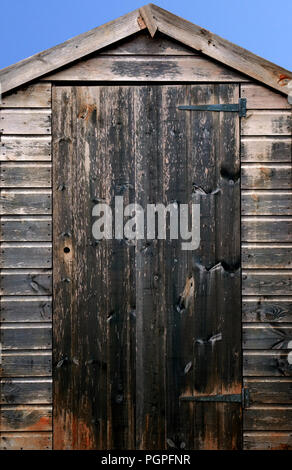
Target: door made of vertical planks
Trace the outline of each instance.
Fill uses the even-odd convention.
[[[53,267],[54,289],[53,346],[54,402],[54,449],[166,449],[173,446],[182,449],[241,449],[241,403],[207,401],[198,403],[193,397],[240,394],[242,390],[241,358],[239,116],[236,112],[189,111],[177,109],[179,105],[238,103],[239,89],[237,84],[180,85],[53,86],[53,180],[54,254]],[[93,217],[92,210],[96,203],[105,202],[114,209],[114,196],[124,196],[124,205],[136,202],[146,209],[146,204],[200,204],[200,246],[194,250],[182,250],[181,240],[119,239],[96,241],[92,234]]]

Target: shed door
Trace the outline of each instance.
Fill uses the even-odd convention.
[[[241,392],[240,229],[239,136],[239,116],[234,112],[188,111],[178,109],[178,105],[225,103],[237,103],[239,95],[238,84],[210,84],[206,85],[88,86],[54,86],[53,92],[54,222],[54,449],[163,449],[175,446],[181,449],[238,449],[241,445],[241,403],[228,401]],[[115,196],[123,196],[125,205],[136,202],[145,208],[147,204],[200,204],[200,244],[197,250],[182,250],[182,239],[143,239],[135,241],[128,238],[94,241],[92,227],[96,217],[92,216],[93,206],[104,201],[114,209]],[[194,401],[201,396],[206,397],[206,402]],[[220,395],[227,395],[227,403],[221,400]],[[219,394],[218,402],[211,400]]]

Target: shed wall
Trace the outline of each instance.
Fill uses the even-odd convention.
[[[172,80],[200,82],[204,76],[204,81],[241,82],[241,96],[247,98],[248,114],[241,122],[242,254],[242,293],[244,384],[250,389],[251,397],[250,407],[244,410],[244,445],[246,449],[281,448],[292,448],[291,402],[292,366],[288,364],[289,342],[292,338],[292,274],[291,259],[292,203],[291,170],[291,111],[286,98],[200,55],[200,74],[196,73],[197,68],[189,65],[198,55],[175,43],[162,38],[151,40],[142,35],[137,39],[128,41],[114,49],[102,52],[103,60],[107,55],[109,64],[105,69],[107,76],[88,75],[88,80],[150,80],[155,68],[157,81]],[[52,288],[51,269],[52,263],[51,240],[52,227],[51,144],[51,81],[84,80],[84,61],[28,88],[3,98],[1,114],[1,144],[0,149],[1,171],[1,324],[2,362],[1,387],[1,449],[33,448],[44,449],[51,448],[51,405],[51,348]],[[128,75],[123,75],[119,64],[127,56],[131,56],[131,65],[138,61],[141,69],[141,56],[145,64],[153,64],[150,69],[144,66],[143,76],[133,75],[136,65],[127,69]],[[180,75],[169,76],[169,56],[182,58],[185,64]],[[96,70],[95,56],[86,64],[86,70]],[[157,68],[157,54],[161,57]],[[119,71],[109,75],[112,70]]]

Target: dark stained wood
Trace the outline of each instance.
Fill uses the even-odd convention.
[[[12,242],[36,242],[40,241],[45,242],[51,241],[52,237],[52,225],[51,216],[19,216],[2,216],[1,219],[1,234],[0,232],[1,241]]]
[[[292,297],[247,297],[243,297],[242,306],[243,321],[246,322],[292,322]]]
[[[264,377],[285,376],[289,377],[292,376],[292,365],[288,361],[288,355],[289,351],[273,350],[268,351],[244,351],[243,356],[243,375],[249,377],[255,377],[259,376]]]
[[[14,322],[44,322],[52,320],[52,300],[50,296],[24,297],[11,296],[3,297],[0,298],[0,321],[4,323],[5,322],[13,323]]]
[[[21,324],[13,325],[2,325],[0,329],[2,348],[3,351],[8,350],[28,350],[51,349],[52,343],[51,324],[42,324],[25,325]]]
[[[287,243],[285,244],[251,244],[243,243],[241,248],[242,254],[242,268],[268,268],[272,269],[277,268],[282,269],[287,268],[291,268],[292,264],[292,244]]]
[[[246,409],[244,414],[243,427],[244,430],[278,431],[291,431],[292,409],[291,405],[281,406],[276,405],[272,406],[262,405],[259,405]]]
[[[244,450],[292,450],[292,432],[274,432],[246,432],[243,434],[244,446]]]
[[[266,217],[243,216],[241,219],[241,236],[242,242],[291,242],[292,226],[292,217],[274,217],[270,216]]]
[[[0,272],[1,285],[0,292],[1,295],[49,295],[52,293],[52,280],[51,271],[46,269],[40,270],[33,269],[27,270],[28,269],[18,270],[6,270],[2,269]]]
[[[2,162],[0,171],[1,185],[2,188],[7,188],[11,187],[15,188],[26,187],[42,188],[51,187],[51,163],[10,163]]]
[[[292,282],[292,271],[288,270],[255,270],[251,269],[249,270],[245,270],[242,274],[242,291],[243,295],[287,295],[291,294]]]
[[[49,378],[18,378],[16,379],[1,379],[0,385],[1,389],[1,404],[51,404],[52,400],[52,380]]]
[[[0,192],[0,215],[34,215],[51,214],[51,189],[2,189]]]
[[[289,190],[285,191],[253,190],[252,191],[246,190],[242,190],[241,196],[242,202],[242,215],[276,215],[287,216],[292,215],[292,192]]]
[[[9,433],[0,433],[0,450],[52,450],[52,432],[15,432]]]
[[[250,405],[263,404],[290,404],[292,396],[292,378],[265,378],[261,379],[244,379],[244,385],[249,391],[249,401]]]
[[[1,425],[1,431],[50,431],[52,428],[52,410],[50,406],[41,406],[37,405],[31,406],[21,405],[17,406],[5,405],[1,405],[0,411]]]
[[[52,252],[51,243],[25,243],[13,242],[5,243],[5,242],[0,244],[1,257],[0,264],[1,268],[52,268]]]
[[[50,376],[52,372],[52,355],[51,351],[30,351],[26,352],[18,351],[6,351],[2,353],[2,363],[0,368],[1,372],[1,377],[29,377]]]
[[[289,344],[292,339],[292,327],[283,325],[272,324],[260,325],[249,324],[243,326],[243,349],[256,349],[258,350],[263,349],[265,350],[270,349],[288,349],[290,348]]]

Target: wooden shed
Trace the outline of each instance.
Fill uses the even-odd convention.
[[[287,98],[292,89],[292,73],[150,3],[120,18],[0,71],[2,94],[0,117],[1,203],[1,403],[0,433],[2,449],[292,449],[292,274],[291,107]],[[92,237],[93,206],[100,201],[112,204],[116,196],[123,196],[126,203],[152,204],[161,203],[200,204],[200,247],[183,252],[180,240],[158,239],[132,241],[125,238],[97,241]]]

